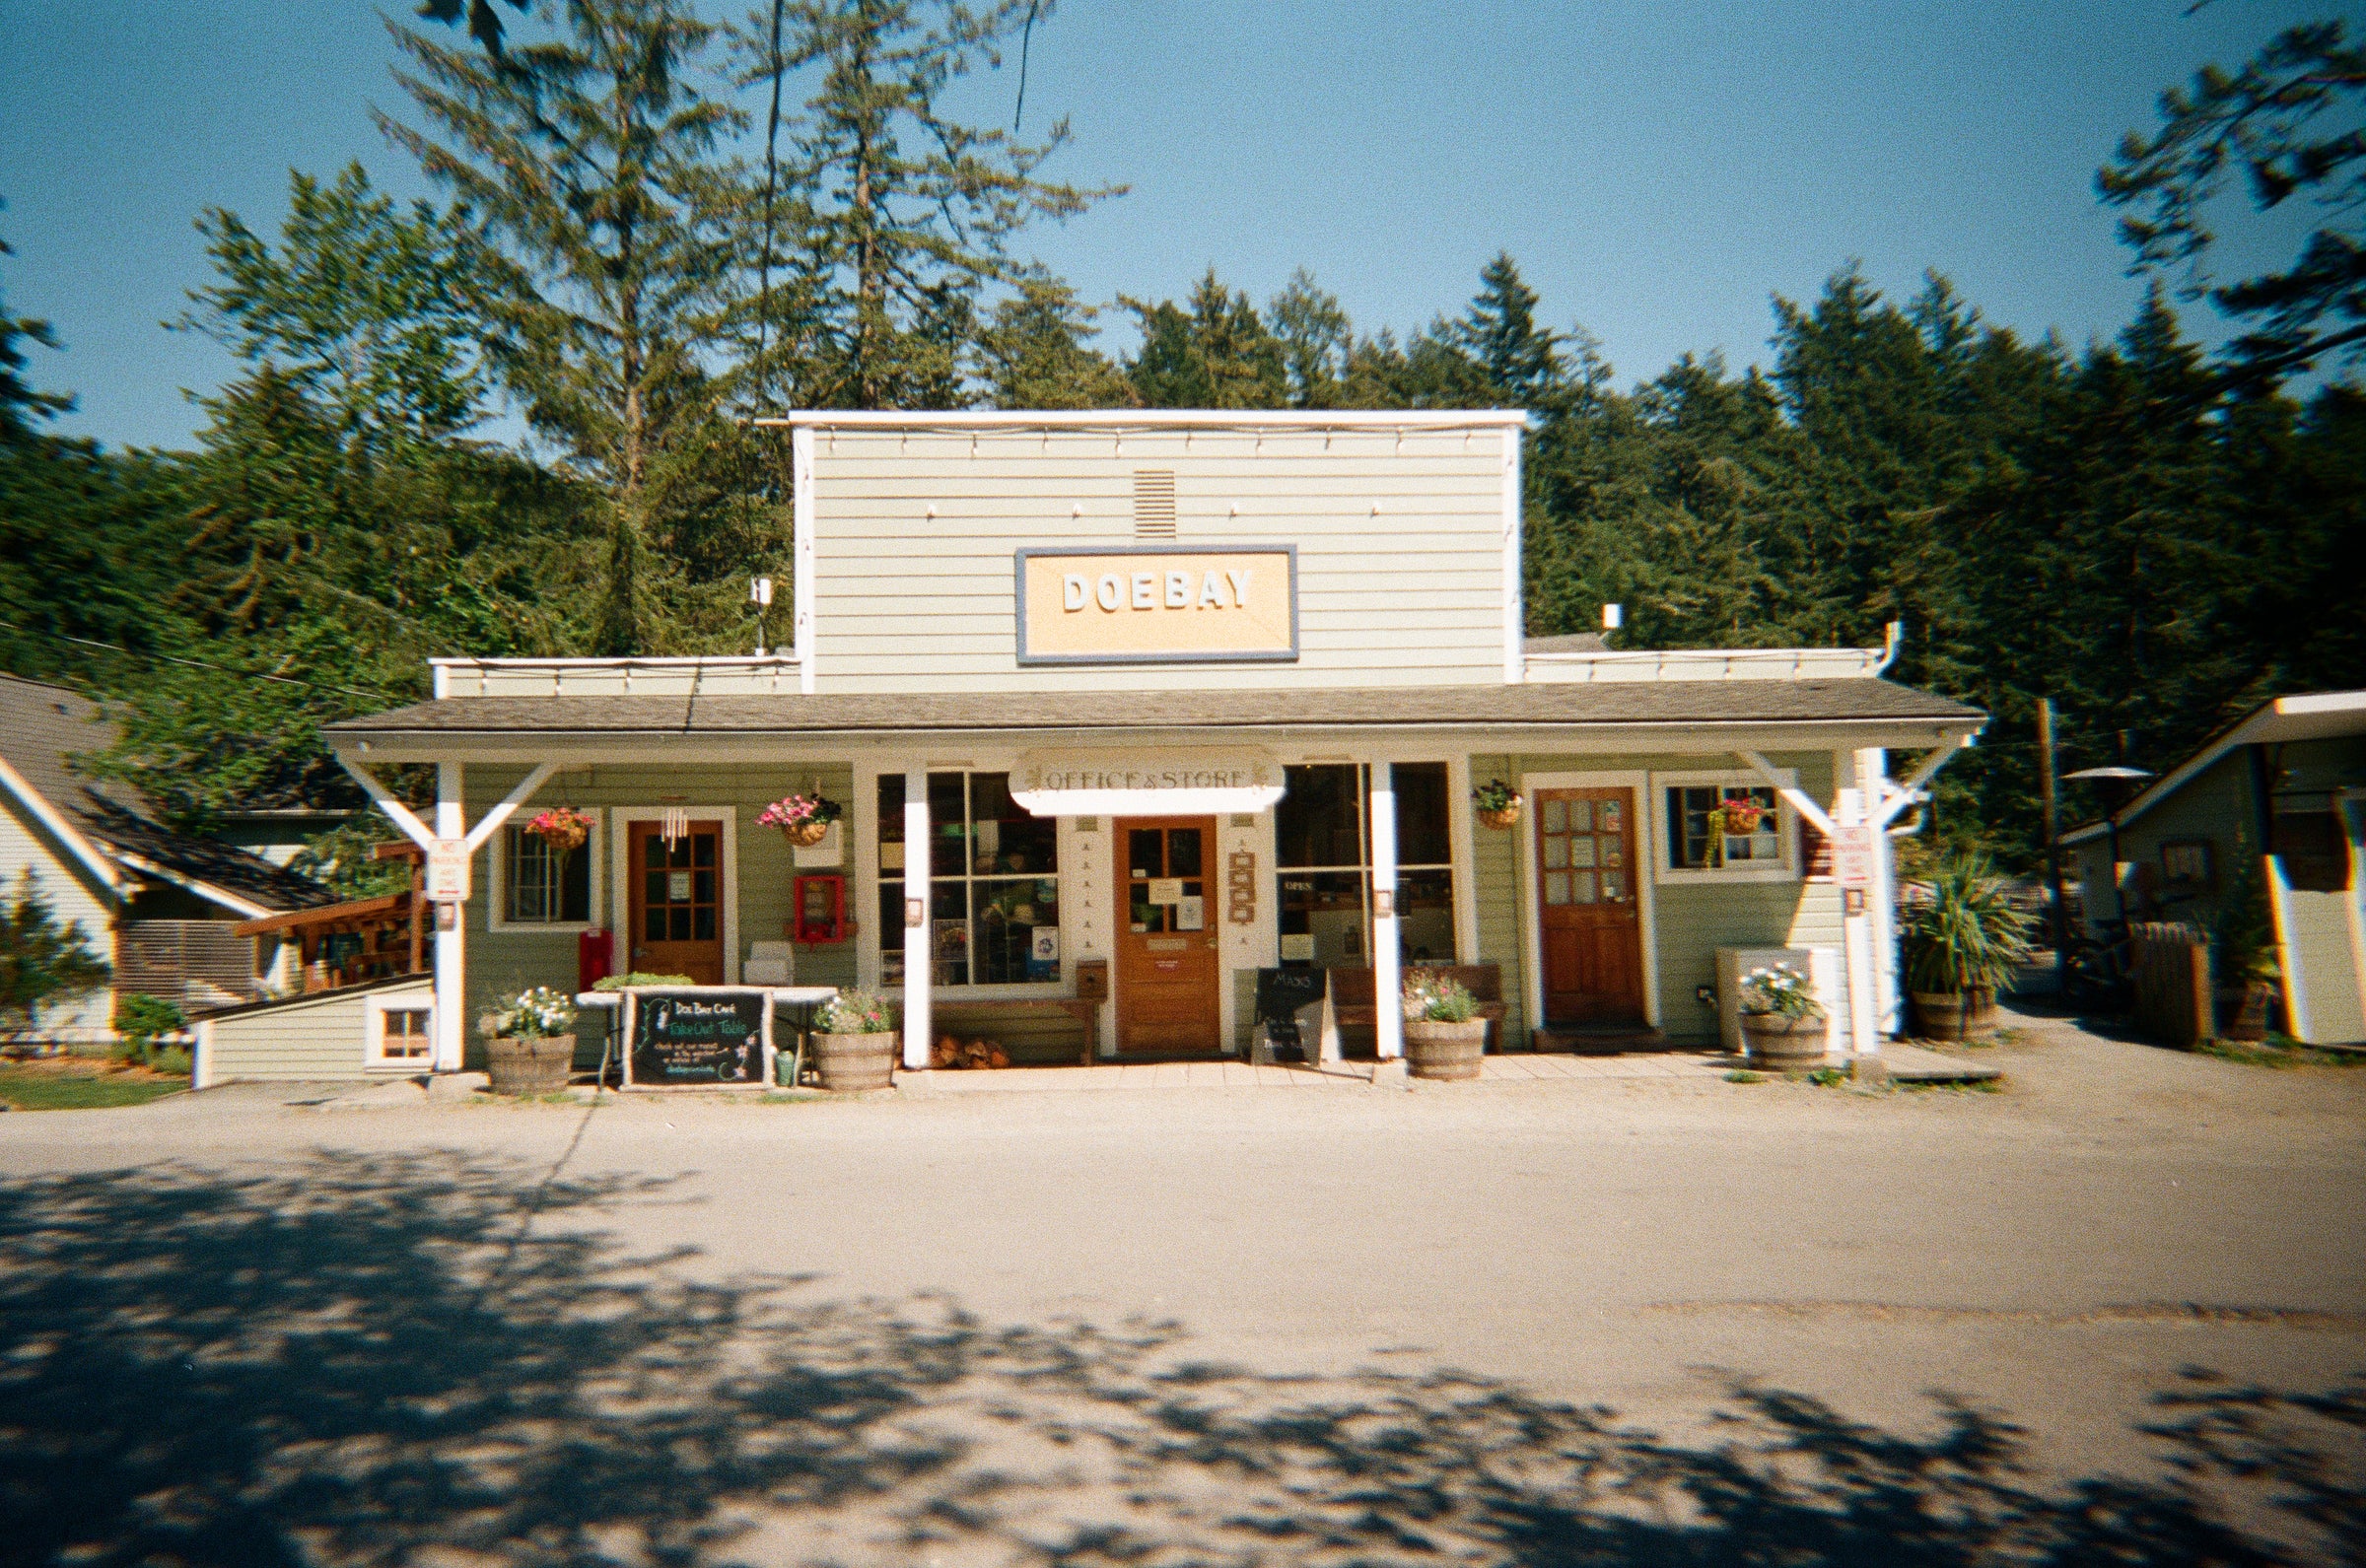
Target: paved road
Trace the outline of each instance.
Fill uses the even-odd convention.
[[[189,1430],[172,1465],[243,1497],[243,1529],[296,1533],[321,1560],[376,1560],[391,1538],[536,1561],[577,1554],[727,1561],[1202,1561],[1587,1560],[1571,1547],[1692,1561],[1764,1536],[1812,1561],[1844,1561],[1926,1529],[1955,1550],[1976,1528],[1900,1525],[1897,1499],[1954,1507],[2058,1550],[2106,1543],[2134,1560],[2191,1561],[2214,1524],[2159,1463],[2287,1428],[2327,1463],[2315,1534],[2235,1488],[2226,1527],[2312,1557],[2366,1521],[2354,1384],[2347,1431],[2279,1398],[2328,1392],[2366,1367],[2366,1070],[2267,1071],[2037,1025],[1997,1052],[2004,1091],[1864,1094],[1799,1085],[1604,1079],[1306,1094],[1240,1088],[883,1097],[856,1104],[657,1101],[321,1111],[240,1088],[131,1112],[0,1117],[0,1166],[22,1198],[5,1235],[0,1430],[12,1397],[35,1413],[8,1447],[88,1421],[92,1382]],[[96,1478],[42,1499],[92,1540],[145,1545],[158,1470],[112,1439],[56,1435]],[[1724,1442],[1792,1451],[1791,1469],[1738,1469],[1705,1457]],[[2035,1498],[2121,1476],[2077,1509]],[[2186,1422],[2166,1446],[2138,1425]]]

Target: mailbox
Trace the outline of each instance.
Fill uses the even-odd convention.
[[[1100,1002],[1107,999],[1109,991],[1108,961],[1102,958],[1079,959],[1076,965],[1076,987],[1078,1000]]]

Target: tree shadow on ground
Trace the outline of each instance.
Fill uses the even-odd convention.
[[[2366,1382],[2301,1397],[2196,1379],[2162,1399],[2153,1432],[2167,1463],[2151,1475],[2042,1482],[2024,1471],[2022,1434],[1999,1415],[1940,1400],[1930,1431],[1908,1435],[1851,1422],[1810,1398],[1741,1382],[1729,1386],[1707,1439],[1668,1441],[1616,1418],[1474,1376],[1287,1378],[1184,1362],[1174,1327],[988,1326],[941,1300],[815,1306],[793,1279],[696,1282],[669,1257],[630,1257],[586,1229],[603,1207],[663,1199],[659,1182],[578,1180],[542,1188],[533,1234],[520,1228],[531,1172],[456,1155],[319,1155],[292,1174],[233,1177],[174,1166],[22,1183],[0,1216],[0,1560],[85,1564],[1035,1563],[1049,1565],[1288,1564],[2271,1564],[2361,1559]]]

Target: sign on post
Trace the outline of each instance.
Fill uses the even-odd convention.
[[[1854,826],[1842,825],[1837,827],[1832,846],[1832,865],[1835,881],[1843,889],[1862,892],[1873,887],[1875,875],[1876,828],[1864,825]]]
[[[433,903],[465,903],[471,895],[471,853],[464,839],[438,839],[430,846],[426,860],[426,898]]]

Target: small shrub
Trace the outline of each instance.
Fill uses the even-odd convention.
[[[687,975],[645,972],[630,972],[625,974],[608,976],[594,983],[592,990],[602,992],[620,991],[629,988],[643,989],[695,986],[695,979]]]
[[[1755,1084],[1765,1082],[1767,1075],[1745,1069],[1735,1069],[1724,1074],[1724,1081],[1740,1084]]]
[[[161,997],[135,992],[117,997],[113,1023],[121,1041],[118,1051],[122,1058],[153,1066],[158,1064],[157,1040],[163,1036],[176,1033],[187,1027],[187,1020],[180,1006]]]
[[[1478,1014],[1478,1003],[1468,989],[1452,976],[1433,969],[1417,967],[1407,970],[1402,981],[1402,1014],[1406,1021],[1467,1022]]]
[[[875,992],[859,989],[843,990],[816,1012],[814,1026],[819,1032],[831,1034],[877,1034],[890,1032],[896,1028],[895,1019],[887,1001]]]
[[[170,1075],[186,1076],[193,1072],[193,1057],[189,1050],[178,1047],[163,1047],[155,1052],[150,1063],[153,1070]]]
[[[1829,1087],[1844,1084],[1849,1081],[1849,1074],[1846,1069],[1835,1067],[1826,1067],[1813,1070],[1807,1075],[1809,1082],[1821,1087]]]

